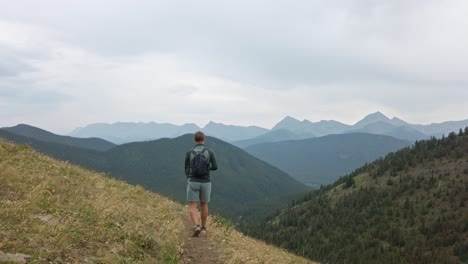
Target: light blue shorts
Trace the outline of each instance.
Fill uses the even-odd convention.
[[[187,185],[187,201],[191,201],[200,202],[198,201],[204,202],[208,202],[210,201],[211,191],[211,182],[204,183],[196,182],[191,182],[189,181]]]

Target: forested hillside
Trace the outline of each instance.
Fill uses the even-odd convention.
[[[106,151],[116,146],[116,145],[108,141],[98,138],[93,137],[85,138],[77,138],[68,136],[64,136],[58,135],[42,129],[32,126],[24,124],[20,124],[13,127],[9,127],[1,128],[0,130],[5,130],[18,135],[24,136],[24,137],[42,141],[47,142],[60,144],[98,151]]]
[[[363,133],[351,133],[347,134],[330,135],[321,137],[302,140],[295,140],[253,145],[245,148],[247,152],[279,168],[298,180],[309,185],[326,184],[330,184],[337,180],[342,175],[349,173],[363,165],[385,155],[390,152],[398,150],[409,145],[409,142],[388,136]]]
[[[452,133],[441,139],[432,139],[415,143],[413,147],[403,149],[358,169],[334,183],[315,192],[311,192],[300,201],[291,203],[290,207],[249,228],[248,233],[312,259],[331,263],[468,263],[468,128],[456,134]]]

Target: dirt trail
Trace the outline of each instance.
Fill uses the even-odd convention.
[[[184,231],[186,235],[183,252],[181,254],[181,263],[187,263],[220,264],[224,263],[219,259],[218,253],[214,242],[210,239],[209,234],[209,227],[206,235],[200,234],[199,237],[191,237],[192,233],[193,225],[189,216],[188,211],[183,210],[185,211],[178,214],[184,225]]]

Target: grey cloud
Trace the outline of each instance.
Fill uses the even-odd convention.
[[[72,100],[72,97],[59,91],[53,90],[39,90],[32,85],[29,87],[25,86],[21,86],[20,82],[16,83],[14,87],[10,86],[5,86],[5,84],[0,82],[0,99],[5,99],[12,104],[31,105],[51,105]]]
[[[406,39],[410,43],[418,42],[420,31],[426,32],[427,28],[422,27],[412,21],[420,12],[438,1],[402,1],[382,2],[365,0],[345,1],[301,1],[297,2],[283,1],[272,3],[268,1],[238,1],[234,2],[216,1],[201,1],[191,2],[181,1],[159,2],[109,1],[69,3],[62,2],[32,3],[28,10],[39,10],[47,8],[58,11],[50,16],[42,16],[35,12],[24,12],[22,5],[12,5],[8,11],[10,16],[60,29],[65,32],[64,39],[108,56],[140,54],[150,52],[174,53],[194,60],[197,67],[194,71],[204,71],[251,83],[278,84],[282,87],[299,84],[319,84],[331,82],[387,81],[408,83],[415,82],[430,83],[434,79],[413,74],[397,67],[390,68],[370,55],[366,56],[367,45],[379,45],[368,42],[375,38],[391,43]],[[397,57],[405,57],[404,50],[388,50],[381,47],[373,47],[382,53],[391,52]],[[408,46],[409,52],[416,47]],[[440,78],[443,82],[450,78]],[[460,83],[468,82],[465,78]]]
[[[199,90],[199,88],[195,86],[191,85],[175,85],[168,88],[170,92],[174,94],[178,94],[187,95],[195,92]]]
[[[24,62],[13,54],[11,53],[4,53],[5,49],[3,49],[3,52],[1,50],[0,52],[0,78],[17,76],[23,73],[27,73],[32,72],[37,70],[37,69],[29,64]],[[0,45],[0,50],[2,49]]]
[[[194,77],[193,84],[186,80],[166,80],[148,84],[171,94],[188,94],[198,90],[206,79],[214,79],[237,84],[232,94],[242,94],[254,104],[258,104],[257,98],[248,91],[257,87],[275,92],[303,87],[313,91],[305,95],[323,99],[315,106],[296,100],[284,101],[284,113],[299,108],[305,117],[317,107],[328,106],[348,101],[355,102],[353,106],[365,105],[371,102],[403,111],[431,109],[434,105],[455,104],[464,105],[463,100],[468,94],[458,88],[468,85],[468,56],[465,50],[468,45],[468,38],[466,34],[468,5],[463,1],[405,1],[401,0],[389,1],[358,0],[348,1],[126,1],[46,1],[13,2],[4,5],[0,11],[0,19],[32,25],[58,32],[54,39],[83,50],[112,65],[118,59],[144,58],[148,54],[163,54],[169,61],[173,59],[175,69]],[[35,48],[0,52],[0,78],[9,79],[36,69],[21,59],[46,61],[55,55],[54,50],[41,49],[40,44],[27,42]],[[56,103],[74,99],[61,92],[47,92],[40,94],[31,91],[38,84],[33,81],[19,80],[15,84],[0,82],[0,96],[30,103],[39,102]],[[100,77],[98,72],[82,85],[96,90],[95,97],[102,96],[108,88],[93,86]],[[66,83],[80,83],[75,78],[89,78],[73,72],[76,68],[70,67],[62,77],[72,79],[60,80]],[[60,90],[62,86],[55,84],[55,88],[40,86],[44,91]],[[218,116],[231,116],[227,109],[221,109]],[[268,110],[273,100],[265,99],[263,103]],[[57,73],[48,71],[46,64],[44,78]],[[337,87],[335,92],[322,89],[329,86]],[[18,90],[5,90],[4,87],[24,87]],[[184,74],[172,74],[168,75],[184,78]],[[114,94],[116,101],[125,95]],[[5,54],[13,54],[11,58],[4,60]],[[113,85],[104,81],[98,85]],[[412,98],[424,98],[416,103]],[[63,60],[64,65],[70,62]]]

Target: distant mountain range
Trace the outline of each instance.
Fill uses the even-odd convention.
[[[410,145],[409,141],[397,139],[389,136],[364,133],[349,133],[343,134],[329,135],[310,139],[263,143],[246,147],[245,150],[255,156],[279,168],[303,183],[310,185],[330,184],[341,176],[350,172],[368,162],[374,161],[390,152],[395,151]]]
[[[195,124],[176,125],[165,123],[160,124],[155,122],[145,123],[118,122],[113,124],[100,123],[92,124],[82,128],[77,128],[68,135],[81,138],[97,137],[119,144],[141,141],[145,141],[163,138],[174,138],[186,134],[202,130],[208,135],[227,141],[234,141],[252,138],[268,132],[269,130],[264,128],[253,126],[248,127],[229,125],[225,125],[220,123],[210,122],[205,127],[201,128]]]
[[[354,133],[359,132],[386,135],[400,139],[412,141],[426,139],[432,136],[439,137],[468,126],[468,119],[457,121],[449,121],[441,123],[434,123],[427,125],[410,124],[396,117],[389,118],[380,112],[376,112],[365,117],[352,126],[332,120],[324,120],[317,122],[306,120],[301,121],[289,116],[280,121],[271,129],[262,128],[257,126],[237,126],[211,122],[202,128],[194,124],[175,125],[166,123],[162,124],[153,122],[147,123],[124,123],[120,122],[112,124],[99,123],[76,129],[68,136],[79,137],[98,137],[119,144],[138,141],[152,140],[166,137],[171,138],[177,137],[187,133],[192,133],[198,130],[204,131],[208,135],[230,142],[240,147],[245,147],[260,143],[302,139],[324,136],[334,134]]]
[[[327,121],[322,121],[314,123],[307,120],[300,121],[291,117],[285,118],[272,128],[272,130],[281,129],[286,129],[296,134],[300,138],[311,138],[313,134],[317,137],[333,134],[354,133],[367,133],[385,135],[391,136],[400,139],[412,141],[426,139],[432,136],[439,137],[446,135],[451,132],[457,132],[468,125],[468,119],[460,121],[451,121],[440,123],[434,123],[427,125],[417,125],[408,123],[400,119],[395,117],[391,119],[379,112],[368,115],[353,125],[347,125],[333,120]],[[276,138],[275,141],[283,141],[279,138]]]
[[[287,173],[298,181],[310,186],[318,187],[319,185],[331,183],[339,177],[366,163],[374,160],[388,153],[410,145],[410,141],[397,139],[389,136],[364,133],[354,133],[338,134],[306,139],[284,128],[279,128],[249,140],[235,142],[237,146],[244,144],[246,151],[255,157],[269,163]],[[6,138],[18,143],[28,144],[45,153],[63,160],[69,160],[77,164],[103,171],[112,171],[121,164],[106,165],[109,161],[100,152],[106,151],[106,155],[116,149],[124,149],[132,144],[125,144],[120,147],[104,140],[93,138],[77,138],[56,135],[41,129],[26,125],[20,125],[10,128],[0,129],[0,137],[2,130]],[[238,152],[233,145],[232,150],[222,154],[235,159]],[[135,159],[136,164],[146,157],[135,158],[127,153],[128,158]],[[291,139],[286,141],[277,141],[277,137]],[[146,142],[141,142],[142,149]],[[214,123],[213,126],[222,127]],[[14,134],[5,135],[6,132]],[[141,164],[142,168],[148,166]],[[246,155],[239,152],[240,156]],[[170,148],[170,144],[164,148]],[[123,159],[122,164],[127,163]],[[166,138],[158,141],[165,140],[170,140]],[[370,126],[381,123],[367,125]]]
[[[308,120],[300,121],[289,116],[287,116],[272,128],[272,130],[283,129],[287,129],[299,135],[304,135],[309,138],[316,136],[321,136],[331,134],[338,134],[344,132],[352,126],[350,126],[336,121],[330,120],[324,120],[314,123]]]
[[[273,130],[259,136],[249,139],[241,140],[232,142],[232,144],[242,148],[257,144],[271,142],[275,142],[291,140],[297,140],[307,138],[309,137],[303,135],[299,135],[285,128],[281,128],[279,129]],[[311,135],[310,135],[311,138],[315,136]]]
[[[200,129],[196,124],[185,124],[180,126],[166,123],[161,124],[153,122],[145,123],[118,122],[112,124],[100,123],[92,124],[82,128],[78,128],[71,132],[69,136],[82,138],[97,137],[110,141],[117,144],[121,144],[131,142],[152,140],[162,138],[168,137],[172,138],[180,136],[184,134],[191,133]]]
[[[209,135],[229,142],[233,141],[242,140],[253,138],[264,134],[269,132],[270,130],[256,126],[251,126],[247,127],[230,125],[225,125],[220,123],[210,122],[204,127],[199,129]],[[191,133],[196,132],[195,130]]]
[[[56,158],[99,171],[134,184],[141,185],[148,189],[172,198],[180,202],[185,203],[186,178],[184,172],[183,165],[185,154],[193,145],[193,135],[188,134],[172,139],[167,138],[151,141],[130,143],[116,146],[105,151],[93,149],[87,147],[96,142],[96,139],[76,139],[58,136],[43,130],[28,126],[21,126],[22,129],[17,128],[0,129],[0,137],[19,144],[27,144],[41,152]],[[213,149],[217,155],[219,170],[213,173],[212,210],[237,221],[241,215],[245,221],[262,216],[265,212],[287,205],[287,201],[310,189],[282,171],[236,147],[219,139],[207,137],[207,146]],[[82,146],[77,146],[74,140],[78,140]]]

